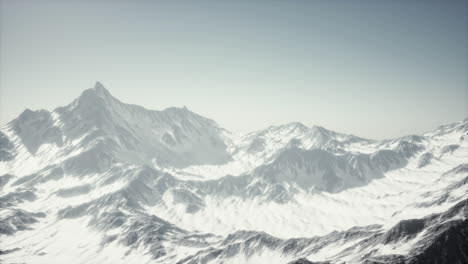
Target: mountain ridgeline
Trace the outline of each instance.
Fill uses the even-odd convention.
[[[84,91],[81,96],[65,107],[58,108],[51,112],[43,110],[37,111],[26,110],[16,119],[12,121],[9,125],[30,153],[35,155],[41,145],[48,144],[53,144],[65,150],[74,141],[78,141],[74,147],[86,148],[93,153],[101,153],[112,156],[122,161],[146,163],[154,159],[163,164],[178,167],[182,167],[197,164],[219,164],[227,161],[229,157],[223,140],[220,136],[223,131],[213,121],[198,115],[185,108],[169,108],[162,111],[154,111],[145,109],[140,106],[125,104],[113,97],[101,84],[97,83],[95,87]]]
[[[467,197],[468,191],[468,119],[442,126],[431,132],[388,140],[372,140],[328,130],[318,126],[309,127],[295,122],[241,135],[237,135],[222,128],[214,121],[196,114],[185,108],[168,108],[161,111],[149,110],[136,105],[126,104],[113,97],[99,82],[68,105],[54,110],[26,110],[0,130],[0,261],[36,263],[76,255],[77,263],[258,263],[320,263],[468,263]],[[69,239],[66,234],[70,227],[94,234],[80,239]],[[285,236],[291,232],[305,237]],[[75,248],[83,248],[81,254],[76,254]],[[111,261],[108,256],[120,256]]]

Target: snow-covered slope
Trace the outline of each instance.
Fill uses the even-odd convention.
[[[91,155],[101,155],[120,160],[124,162],[165,165],[176,167],[183,167],[196,164],[218,164],[226,162],[229,158],[222,136],[223,130],[213,121],[198,115],[185,108],[169,108],[162,111],[148,110],[136,105],[125,104],[113,97],[100,83],[96,83],[94,88],[86,90],[75,100],[67,106],[58,108],[51,112],[44,110],[34,111],[26,110],[17,118],[1,129],[2,151],[9,153],[15,152],[8,147],[10,141],[15,142],[18,157],[32,163],[29,167],[12,171],[16,174],[26,173],[45,165],[60,162],[78,153],[87,152]],[[2,155],[4,160],[9,155]]]
[[[468,119],[442,126],[429,133],[382,141],[370,140],[331,131],[321,127],[308,127],[296,122],[242,135],[236,135],[218,126],[214,121],[200,116],[184,108],[173,108],[157,111],[123,103],[111,95],[100,83],[87,90],[69,105],[52,110],[24,111],[19,117],[0,128],[0,260],[4,262],[49,263],[189,263],[305,263],[309,261],[365,263],[453,263],[466,261],[467,244],[468,152]]]

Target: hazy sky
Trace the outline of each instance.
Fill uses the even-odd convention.
[[[315,1],[311,0],[177,1],[14,1],[0,0],[0,125],[14,118],[25,109],[50,109],[67,104],[99,79],[113,95],[125,102],[138,104],[151,109],[163,109],[170,106],[186,106],[193,111],[213,119],[228,130],[249,131],[292,121],[300,121],[307,125],[317,124],[331,129],[377,139],[394,137],[431,130],[438,125],[463,119],[468,116],[468,1],[396,0],[343,1],[333,0]]]

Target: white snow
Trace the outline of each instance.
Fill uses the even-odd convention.
[[[88,227],[89,217],[73,219],[57,219],[57,211],[68,206],[78,206],[128,187],[131,177],[121,177],[108,185],[102,182],[111,177],[115,168],[124,175],[130,174],[143,163],[171,174],[181,181],[203,181],[222,178],[227,175],[237,176],[251,172],[259,166],[272,162],[277,155],[292,144],[304,149],[322,148],[338,156],[342,152],[370,154],[382,149],[392,149],[397,147],[400,139],[384,141],[374,141],[337,133],[318,127],[309,128],[299,123],[292,123],[281,126],[273,126],[257,132],[237,135],[221,129],[214,122],[183,109],[171,109],[163,111],[151,111],[137,106],[124,104],[106,96],[106,90],[98,89],[99,94],[112,110],[112,120],[116,121],[109,135],[122,149],[119,157],[106,172],[75,176],[72,172],[66,172],[62,178],[33,185],[37,200],[20,203],[11,208],[0,208],[0,217],[6,216],[13,208],[34,212],[44,212],[48,215],[30,226],[30,230],[19,231],[13,236],[1,236],[0,249],[21,249],[1,256],[2,262],[51,263],[149,263],[154,261],[143,247],[130,249],[116,242],[100,246],[105,233]],[[290,202],[279,203],[257,199],[250,199],[233,196],[222,198],[215,196],[201,196],[205,205],[195,212],[188,212],[185,204],[176,202],[172,192],[166,191],[157,205],[142,204],[146,213],[153,214],[187,231],[225,236],[240,230],[250,230],[261,231],[280,238],[310,237],[328,234],[333,231],[343,231],[353,227],[378,224],[387,230],[402,219],[417,218],[444,211],[462,199],[468,197],[468,184],[450,191],[447,187],[464,179],[467,173],[444,174],[455,167],[468,162],[468,143],[466,131],[456,130],[465,120],[455,124],[444,126],[433,132],[426,133],[421,144],[426,152],[434,153],[434,157],[427,166],[418,169],[418,160],[422,152],[411,158],[405,167],[387,172],[384,178],[375,179],[364,186],[352,188],[336,193],[299,191]],[[0,162],[0,176],[8,173],[14,176],[0,191],[0,196],[20,191],[22,187],[11,184],[17,180],[40,171],[51,165],[60,165],[68,159],[82,154],[96,146],[99,138],[84,147],[80,147],[87,136],[99,130],[96,126],[74,138],[62,137],[63,146],[47,142],[40,145],[35,154],[30,153],[10,126],[6,125],[0,129],[15,146],[15,157],[13,161]],[[241,254],[221,261],[225,263],[286,263],[294,258],[271,251],[263,251],[248,257]],[[168,256],[157,261],[161,263],[173,263],[172,256],[180,259],[202,249],[185,246],[175,247],[166,241]],[[338,243],[327,247],[309,256],[311,260],[326,260],[349,245]],[[420,236],[407,243],[383,246],[376,249],[383,254],[404,254]],[[185,158],[184,162],[194,162],[189,166],[169,166],[155,156],[169,153],[174,160]],[[57,195],[58,191],[81,186],[91,186],[85,193],[65,198]],[[171,148],[160,139],[166,134],[173,139],[178,137],[179,129],[183,131],[182,144]],[[58,112],[51,112],[53,127],[65,129],[66,120],[62,120]],[[223,140],[226,147],[225,153],[209,143],[212,137]],[[229,161],[207,165],[202,161],[212,164],[218,153],[230,155]],[[130,135],[120,137],[117,127],[125,127]],[[69,107],[72,112],[80,107],[77,99]],[[436,199],[444,196],[448,198],[438,204],[430,204]],[[126,146],[136,140],[140,145],[134,149]],[[448,145],[459,145],[451,151],[447,152]],[[195,136],[201,131],[206,134]],[[122,230],[114,229],[116,233]],[[191,141],[196,136],[197,140]]]

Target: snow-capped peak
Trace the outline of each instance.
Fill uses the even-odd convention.
[[[97,95],[100,97],[105,99],[108,98],[116,99],[111,94],[99,81],[97,81],[92,89],[95,93]]]

